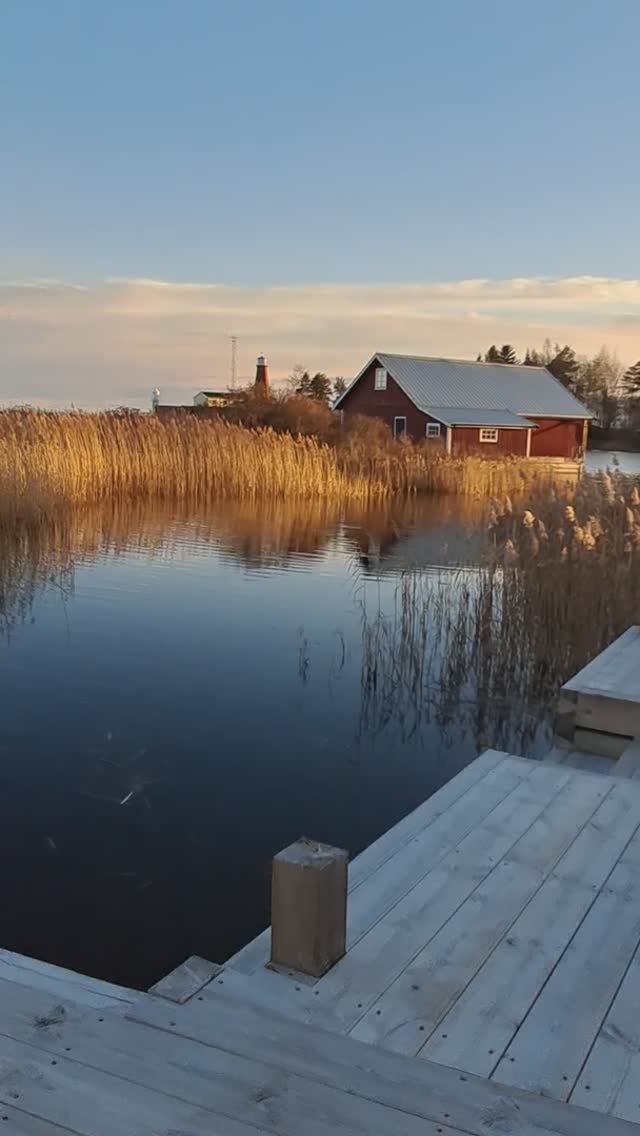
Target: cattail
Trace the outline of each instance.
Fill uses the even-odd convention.
[[[505,542],[503,556],[505,566],[511,566],[516,564],[519,559],[518,553],[512,541],[509,539]]]
[[[520,552],[522,556],[533,558],[538,556],[540,547],[538,539],[532,528],[526,528],[522,531],[520,543]]]
[[[566,521],[570,524],[576,524],[576,514],[574,509],[572,505],[567,505],[564,510],[564,517]]]
[[[596,540],[600,538],[603,534],[603,528],[599,518],[593,515],[589,517],[589,521],[590,529],[592,533]]]
[[[605,497],[608,503],[613,503],[615,499],[615,493],[611,477],[607,471],[602,476],[602,484]]]
[[[593,533],[590,521],[588,519],[583,528],[582,546],[587,550],[595,549],[596,544],[596,539]]]

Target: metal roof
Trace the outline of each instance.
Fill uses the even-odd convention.
[[[517,415],[531,415],[576,418],[592,418],[591,414],[545,367],[539,367],[484,363],[440,358],[376,353],[367,365],[377,358],[419,409],[428,413],[435,407],[463,407],[469,409],[493,411],[503,408]]]
[[[445,425],[452,426],[481,426],[530,429],[537,428],[536,424],[524,417],[504,409],[488,410],[429,406],[429,414]]]

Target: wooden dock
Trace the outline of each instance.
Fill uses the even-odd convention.
[[[613,1136],[640,1132],[640,791],[633,764],[564,749],[544,763],[488,750],[349,864],[345,954],[320,978],[269,968],[272,941],[268,930],[221,966],[193,957],[144,995],[6,952],[0,952],[0,1130],[25,1136],[153,1136],[323,1136],[353,1134],[416,1136]],[[324,871],[324,859],[311,848],[299,866],[283,853],[288,871]],[[277,919],[289,918],[281,893]],[[334,934],[327,949],[342,949]]]

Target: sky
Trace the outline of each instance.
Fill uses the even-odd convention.
[[[265,352],[275,377],[285,376],[296,363],[349,377],[376,349],[472,357],[494,341],[539,346],[547,335],[590,353],[606,342],[628,364],[640,357],[640,149],[638,142],[640,0],[244,0],[3,0],[0,53],[0,401],[54,405],[146,405],[157,382],[164,402],[187,401],[200,386],[229,383],[230,334],[237,334],[239,378],[252,377],[257,353]]]

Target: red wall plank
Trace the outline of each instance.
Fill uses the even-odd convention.
[[[479,427],[464,427],[456,426],[453,433],[452,453],[455,455],[476,454],[489,458],[498,456],[513,455],[522,456],[526,454],[527,434],[527,429],[498,429],[498,442],[494,443],[480,442],[479,436],[480,432]]]
[[[419,410],[398,385],[392,377],[388,374],[386,391],[376,391],[374,387],[375,371],[378,364],[374,362],[363,375],[355,386],[345,395],[340,408],[349,413],[363,414],[381,419],[393,430],[394,416],[405,416],[407,420],[407,433],[415,440],[425,440],[427,421],[436,421]],[[443,425],[441,432],[441,439],[432,439],[437,444],[443,444],[446,436],[446,429]]]
[[[534,422],[538,424],[538,428],[532,432],[531,456],[546,456],[575,458],[582,444],[583,430],[583,419],[572,419],[568,420],[527,416]]]

